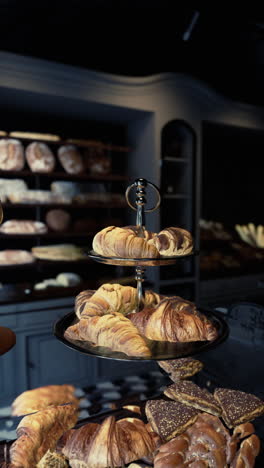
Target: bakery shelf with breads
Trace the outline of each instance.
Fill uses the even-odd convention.
[[[89,282],[90,270],[84,266],[91,263],[86,255],[76,256],[78,248],[86,248],[90,238],[103,226],[108,217],[118,226],[124,224],[125,216],[123,209],[126,205],[123,185],[128,179],[126,172],[126,156],[130,150],[129,146],[108,143],[95,138],[67,138],[58,134],[21,131],[7,131],[0,134],[0,198],[4,213],[4,218],[0,228],[1,251],[0,260],[0,268],[6,271],[3,285],[24,283],[21,272],[24,265],[27,269],[27,280],[33,282],[28,289],[34,291],[34,285],[47,280],[51,286],[53,273],[67,270],[74,273],[79,273],[85,283]],[[111,129],[105,132],[109,141],[115,141],[122,132],[115,130],[111,139]],[[58,252],[64,244],[71,244],[76,254],[65,250],[58,256]],[[49,287],[50,295],[56,294],[56,287]],[[95,276],[93,286],[97,286],[99,278]],[[97,134],[99,129],[95,125]],[[50,253],[50,246],[54,248]],[[54,249],[58,250],[54,256]],[[15,274],[11,275],[14,268]],[[34,269],[36,274],[34,279]]]
[[[189,379],[203,368],[203,363],[190,357],[167,362],[159,361],[160,367],[170,374],[171,381],[158,396],[146,398],[142,400],[134,398],[125,402],[121,400],[114,403],[113,409],[83,418],[79,416],[83,396],[77,396],[76,389],[70,385],[50,385],[23,392],[12,403],[12,416],[20,416],[20,421],[17,425],[15,440],[0,443],[0,463],[3,468],[19,467],[21,468],[76,467],[91,468],[136,468],[140,467],[165,468],[197,467],[206,468],[251,468],[262,466],[263,454],[260,437],[255,431],[254,420],[264,416],[264,401],[252,394],[228,388],[216,388],[213,393],[199,386]]]

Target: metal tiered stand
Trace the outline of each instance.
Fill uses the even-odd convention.
[[[228,335],[228,327],[221,315],[214,311],[204,310],[199,309],[213,324],[217,330],[217,337],[211,341],[175,342],[156,341],[145,339],[151,351],[151,357],[138,357],[128,356],[124,353],[113,351],[105,347],[95,346],[89,342],[65,338],[64,334],[67,328],[77,322],[77,317],[73,311],[57,321],[54,326],[54,335],[67,346],[80,352],[91,356],[117,360],[132,361],[148,361],[173,359],[190,356],[212,349],[224,341]],[[136,271],[135,278],[137,282],[137,304],[134,313],[136,313],[142,309],[144,301],[144,294],[143,287],[145,268],[148,266],[165,266],[172,265],[184,258],[199,254],[195,250],[188,254],[173,256],[162,256],[158,258],[131,258],[109,257],[101,256],[92,250],[87,253],[91,259],[100,263],[122,266],[134,266]],[[136,224],[138,236],[143,238],[145,227],[145,213],[154,212],[160,205],[161,199],[159,189],[152,183],[146,180],[139,178],[126,189],[126,199],[128,204],[133,210],[137,211]],[[157,197],[157,201],[154,207],[145,209],[147,203],[146,196],[146,188],[151,187],[156,193]],[[136,207],[130,202],[130,193],[132,189],[136,189],[136,198],[135,203]]]

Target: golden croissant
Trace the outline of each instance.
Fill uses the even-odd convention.
[[[175,342],[185,342],[211,340],[215,339],[217,335],[217,331],[211,322],[202,314],[198,312],[194,304],[177,296],[169,298],[164,298],[155,308],[146,308],[135,314],[129,314],[128,317],[134,324],[142,335],[149,339],[153,340]]]
[[[71,339],[93,342],[92,343],[96,346],[108,347],[113,351],[122,352],[130,356],[130,355],[138,357],[150,357],[151,353],[144,339],[140,334],[138,330],[129,319],[125,317],[121,314],[117,313],[116,315],[108,314],[101,316],[95,316],[83,318],[76,324],[69,327],[65,332],[65,337]]]
[[[144,230],[144,237],[139,237],[137,227],[130,226],[122,228],[111,226],[102,230],[96,234],[93,240],[93,249],[97,254],[110,257],[133,258],[157,258],[161,255],[166,256],[172,256],[183,255],[191,253],[193,249],[193,241],[191,233],[187,230],[175,227],[170,227],[163,230],[157,234]]]
[[[120,228],[118,227],[111,226],[105,228],[96,234],[93,240],[93,250],[100,255],[110,257],[133,258],[156,258],[160,256],[155,246],[150,243],[152,236],[152,234],[145,230],[146,234],[145,238],[137,236],[137,231],[131,227]]]
[[[184,229],[176,227],[170,227],[161,231],[153,237],[153,243],[157,249],[161,256],[166,256],[185,255],[191,253],[193,249],[193,240],[190,232]]]
[[[24,417],[19,424],[16,431],[18,438],[11,446],[10,451],[10,459],[12,468],[34,468],[48,450],[52,451],[55,447],[57,442],[64,432],[73,427],[77,421],[77,413],[75,405],[67,405],[65,406],[55,406]]]
[[[86,468],[112,468],[119,467],[150,454],[157,448],[157,438],[155,434],[147,430],[147,426],[141,420],[134,418],[127,418],[116,421],[112,415],[104,420],[102,424],[89,424],[77,430],[73,430],[71,435],[67,440],[66,444],[62,451],[69,461],[71,468],[77,468],[81,467]]]
[[[49,385],[26,391],[21,394],[13,401],[12,406],[12,416],[19,416],[34,412],[46,408],[50,406],[54,406],[67,403],[72,403],[78,406],[78,399],[74,395],[75,390],[74,386],[65,384],[63,385]]]
[[[119,313],[126,315],[134,310],[137,304],[137,289],[130,286],[123,286],[119,284],[103,284],[100,288],[91,295],[91,291],[82,291],[77,297],[75,303],[75,311],[78,319],[96,315],[101,316],[107,314],[112,314]],[[146,291],[144,299],[146,306],[156,305],[160,301],[160,297],[158,294],[151,291]]]

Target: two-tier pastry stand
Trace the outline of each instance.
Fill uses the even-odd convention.
[[[146,340],[151,352],[150,358],[128,356],[124,353],[113,351],[105,347],[95,346],[91,343],[86,341],[82,341],[65,338],[64,334],[67,328],[77,322],[76,314],[72,312],[57,321],[54,326],[54,333],[56,337],[66,345],[82,353],[92,356],[111,359],[143,361],[162,360],[173,359],[190,356],[204,351],[209,350],[223,342],[228,337],[228,327],[226,323],[220,315],[214,311],[203,310],[199,309],[213,324],[216,328],[218,333],[216,339],[212,341],[178,342],[170,342]],[[102,256],[91,250],[87,253],[91,259],[100,263],[122,266],[135,266],[135,278],[137,282],[137,304],[134,313],[140,311],[143,306],[144,298],[144,294],[143,287],[145,268],[149,266],[166,266],[174,264],[181,259],[198,253],[195,249],[192,253],[170,257],[148,258],[130,258],[108,257]],[[145,213],[152,212],[156,210],[160,205],[161,199],[159,189],[152,183],[144,179],[138,179],[128,187],[126,191],[126,199],[128,204],[133,210],[137,211],[136,223],[137,233],[138,237],[144,237],[145,223]],[[153,188],[157,195],[157,202],[153,208],[145,209],[147,203],[146,196],[146,190],[148,187]],[[130,193],[132,189],[136,189],[136,194],[135,207],[130,200]]]

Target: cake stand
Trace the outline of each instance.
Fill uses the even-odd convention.
[[[90,342],[65,338],[64,334],[67,328],[78,321],[75,312],[71,312],[57,321],[54,325],[54,335],[62,342],[69,347],[87,355],[103,358],[127,361],[149,361],[173,359],[190,356],[209,350],[223,342],[228,337],[228,327],[222,316],[214,311],[198,309],[213,323],[217,331],[217,336],[214,340],[210,341],[176,342],[155,341],[146,339],[148,346],[151,351],[151,357],[139,357],[129,356],[124,353],[113,351],[105,347],[95,346]],[[157,258],[126,258],[102,256],[90,249],[88,256],[95,261],[99,263],[122,266],[135,266],[135,279],[137,283],[137,298],[135,310],[132,313],[136,313],[142,309],[144,305],[144,293],[143,288],[144,276],[146,267],[161,266],[168,266],[198,253],[195,249],[191,253],[168,257],[164,256]],[[139,178],[126,189],[126,199],[128,204],[133,210],[137,211],[136,222],[137,236],[144,238],[145,224],[145,213],[154,212],[160,205],[161,199],[159,189],[152,183],[145,179]],[[144,208],[147,203],[146,196],[146,190],[148,186],[156,192],[157,198],[156,204],[151,208],[146,209]],[[136,190],[135,208],[130,200],[130,192],[134,187]]]

